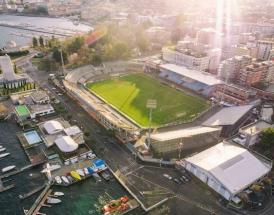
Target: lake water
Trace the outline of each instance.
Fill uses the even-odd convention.
[[[79,23],[75,23],[69,19],[63,18],[56,18],[38,17],[20,16],[0,14],[0,24],[17,25],[22,27],[40,31],[45,31],[46,33],[25,30],[16,28],[6,27],[0,26],[0,47],[3,47],[8,41],[13,40],[19,45],[23,46],[28,44],[32,41],[32,37],[35,36],[39,37],[40,36],[46,36],[50,37],[54,35],[58,37],[57,33],[62,33],[70,35],[77,34],[86,33],[92,30],[92,27],[85,24]]]
[[[53,187],[53,191],[60,191],[65,193],[65,197],[61,197],[62,203],[50,208],[42,208],[41,212],[52,215],[59,215],[63,214],[70,215],[89,215],[87,214],[97,215],[101,214],[101,207],[112,199],[116,199],[124,195],[128,195],[122,186],[115,180],[108,182],[103,181],[101,182],[96,182],[91,176],[91,178],[69,187]],[[28,209],[34,203],[35,199],[39,194],[37,194],[29,198],[22,201],[18,197],[19,194],[26,193],[35,188],[43,184],[46,180],[45,176],[40,173],[41,168],[34,168],[15,176],[9,177],[12,181],[7,182],[3,185],[15,184],[15,188],[4,192],[0,194],[0,215],[19,215],[23,214],[23,208]],[[11,155],[10,156],[0,160],[0,169],[10,165],[16,165],[17,169],[30,164],[16,136],[16,132],[20,131],[20,128],[14,123],[4,122],[0,122],[0,145],[3,145]],[[139,210],[135,211],[129,214],[142,214]]]

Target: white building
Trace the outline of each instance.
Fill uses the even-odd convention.
[[[260,134],[266,129],[269,128],[273,128],[274,126],[267,122],[260,120],[259,121],[252,123],[241,128],[240,127],[239,133],[243,135],[245,140],[244,146],[247,147],[251,146],[258,142]]]
[[[2,85],[2,86],[10,89],[16,87],[23,85],[28,81],[30,82],[32,80],[25,74],[21,74],[19,75],[15,74],[12,62],[9,56],[7,55],[3,56],[0,56],[0,68],[2,72],[1,76],[0,77],[0,85]]]
[[[40,91],[36,90],[38,91],[34,91],[30,96],[34,103],[37,104],[46,104],[50,102],[50,99],[48,95],[45,91]]]
[[[53,114],[55,112],[53,107],[51,106],[53,105],[48,104],[44,104],[40,105],[39,104],[35,105],[29,105],[28,108],[29,106],[30,115],[31,119],[36,119],[34,118],[44,116],[46,115]]]
[[[209,57],[204,53],[199,53],[195,51],[193,51],[189,49],[178,49],[164,48],[162,49],[163,55],[163,60],[169,63],[175,64],[181,66],[185,66],[196,70],[203,71],[207,70],[209,67]]]
[[[237,76],[242,68],[251,64],[252,62],[252,57],[246,55],[244,56],[236,56],[223,61],[222,62],[219,67],[218,76],[223,80],[229,80],[227,81],[234,80],[234,81],[238,78]]]
[[[239,201],[237,195],[246,189],[253,184],[261,179],[269,173],[272,167],[272,163],[265,160],[261,160],[255,156],[246,149],[234,144],[222,142],[206,150],[191,157],[184,159],[182,165],[189,171],[226,199],[234,201]]]
[[[257,58],[260,60],[269,60],[271,51],[274,47],[274,42],[272,39],[271,41],[265,40],[259,40],[258,43],[258,47]]]

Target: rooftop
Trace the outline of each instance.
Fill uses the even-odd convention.
[[[211,174],[226,188],[234,195],[246,188],[260,178],[267,174],[272,168],[257,158],[251,153],[246,149],[234,144],[222,142],[200,153],[185,159],[189,162],[207,171]]]
[[[232,125],[236,123],[239,120],[253,108],[253,105],[244,105],[246,106],[242,106],[228,107],[224,108],[215,114],[203,123],[202,125],[207,126],[219,126]]]
[[[63,152],[67,153],[72,152],[78,149],[78,144],[69,136],[64,136],[57,138],[55,141],[56,144],[59,149]]]
[[[181,75],[200,82],[210,86],[221,84],[225,83],[224,82],[218,79],[213,75],[208,73],[195,70],[189,69],[187,67],[175,65],[176,64],[164,64],[159,67],[170,71]]]
[[[161,141],[165,141],[182,138],[187,137],[189,137],[201,134],[208,133],[221,130],[221,128],[214,128],[210,127],[196,126],[198,127],[194,127],[182,129],[174,131],[162,132],[163,133],[153,134],[152,133],[151,138],[154,140]]]
[[[274,126],[269,123],[268,123],[264,121],[260,120],[260,121],[255,122],[248,125],[244,127],[243,127],[240,129],[241,133],[246,133],[244,134],[252,135],[257,134],[268,128],[273,127],[274,127]]]

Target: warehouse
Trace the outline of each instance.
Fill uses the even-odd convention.
[[[268,161],[264,159],[260,159],[259,156],[255,156],[246,149],[240,146],[234,144],[222,142],[204,151],[193,156],[187,158],[183,160],[182,165],[189,171],[226,199],[236,201],[238,200],[237,195],[249,187],[253,184],[261,179],[269,173],[272,167],[272,162]]]

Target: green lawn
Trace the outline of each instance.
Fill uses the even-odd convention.
[[[162,84],[156,80],[144,75],[133,74],[94,83],[87,83],[87,87],[93,92],[131,118],[142,127],[148,127],[149,123],[149,111],[146,107],[146,103],[148,99],[157,99],[157,107],[153,112],[152,126],[157,126],[176,121],[186,121],[190,120],[209,107],[208,103],[203,98],[191,96],[170,87]]]

